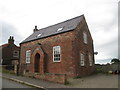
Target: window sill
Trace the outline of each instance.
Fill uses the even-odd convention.
[[[25,63],[28,64],[32,64],[30,63]]]
[[[82,66],[80,67],[86,67],[84,66],[86,65]]]
[[[55,62],[62,62],[60,61],[52,61]]]
[[[86,45],[88,45],[88,43],[83,43]]]

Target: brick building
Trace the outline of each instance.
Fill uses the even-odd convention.
[[[20,54],[20,72],[25,74],[26,73],[33,73],[31,74],[38,73],[42,74],[46,73],[65,74],[68,76],[72,77],[88,75],[94,71],[94,53],[93,40],[91,36],[90,32],[85,19],[84,15],[83,15],[76,17],[60,23],[44,28],[38,30],[36,25],[34,30],[32,34],[22,42],[20,44],[21,49]]]
[[[8,43],[4,44],[0,46],[0,51],[2,51],[2,56],[0,58],[2,64],[5,65],[11,65],[16,62],[18,62],[19,58],[19,55],[20,47],[16,46],[14,43],[14,37],[10,36],[9,40],[8,38]]]

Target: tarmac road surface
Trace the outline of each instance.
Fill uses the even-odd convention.
[[[21,84],[17,82],[16,82],[3,78],[0,77],[1,80],[2,78],[2,88],[33,88],[33,87],[23,84]]]

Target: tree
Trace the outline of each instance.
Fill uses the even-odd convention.
[[[119,64],[120,62],[120,60],[116,58],[113,58],[111,61],[112,64]]]

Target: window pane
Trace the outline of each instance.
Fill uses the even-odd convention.
[[[54,58],[54,61],[56,61],[56,58]]]
[[[17,50],[13,51],[13,57],[14,57],[18,58],[19,56],[19,51],[15,51]]]
[[[56,57],[59,57],[59,54],[56,54]]]
[[[87,34],[85,33],[83,33],[83,39],[85,44],[87,44]]]
[[[83,65],[84,67],[84,54],[81,53],[80,55],[81,59],[80,58],[81,63],[80,61],[82,67]]]
[[[53,50],[54,54],[53,52],[54,56],[53,54],[53,60],[56,61],[60,61],[60,46],[55,46],[54,48],[53,46]]]
[[[56,61],[58,61],[58,58],[56,58]]]
[[[26,53],[26,63],[30,63],[30,62],[31,50],[27,50]]]
[[[60,58],[60,54],[58,54],[59,59]]]

